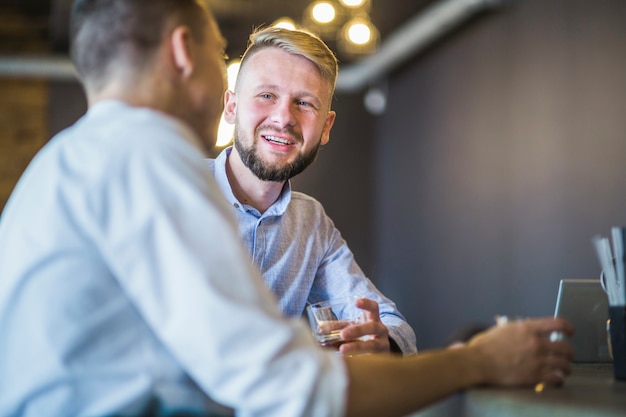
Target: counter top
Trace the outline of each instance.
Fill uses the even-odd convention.
[[[476,388],[455,395],[420,412],[411,414],[410,417],[452,417],[456,416],[471,417],[561,417],[605,417],[626,416],[626,381],[614,380],[612,363],[604,364],[573,364],[571,374],[562,387],[546,387],[538,393],[532,388],[509,389],[505,388]]]

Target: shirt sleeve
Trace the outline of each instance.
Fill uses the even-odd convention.
[[[342,359],[316,347],[307,329],[298,321],[284,319],[277,310],[274,299],[262,283],[257,272],[249,262],[237,237],[230,211],[206,170],[202,157],[190,146],[183,148],[166,143],[153,143],[131,153],[127,159],[121,158],[111,169],[113,179],[108,179],[99,200],[89,201],[100,220],[99,238],[107,259],[121,286],[156,335],[196,383],[212,398],[235,408],[240,416],[341,416],[345,406],[347,379]]]
[[[400,312],[393,301],[383,295],[363,272],[356,262],[353,254],[338,230],[334,225],[332,221],[326,214],[322,212],[319,229],[326,237],[327,250],[319,266],[311,293],[311,302],[321,301],[325,299],[338,298],[353,295],[361,296],[378,302],[381,321],[387,326],[390,336],[405,356],[417,353],[416,338],[414,331]]]

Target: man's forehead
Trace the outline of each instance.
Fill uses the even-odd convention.
[[[245,65],[241,67],[239,71],[238,84],[245,85],[253,91],[268,89],[279,91],[295,87],[282,78],[283,76],[277,68],[283,67],[276,57],[283,56],[287,59],[293,58],[299,60],[303,60],[301,64],[295,65],[295,68],[301,69],[305,65],[309,65],[313,73],[315,78],[309,78],[309,76],[304,76],[298,80],[298,88],[292,91],[298,96],[315,98],[321,104],[332,99],[332,89],[328,80],[324,78],[319,68],[311,61],[307,58],[300,55],[290,53],[278,47],[266,47],[256,51],[246,59]],[[261,71],[254,68],[255,64],[261,62],[268,65],[268,70]],[[276,72],[271,70],[276,68]]]

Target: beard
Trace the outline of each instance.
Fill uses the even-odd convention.
[[[255,136],[250,146],[246,147],[241,139],[239,132],[240,130],[235,128],[234,146],[245,166],[249,169],[260,179],[264,181],[275,182],[284,182],[304,171],[310,164],[314,162],[318,154],[321,144],[320,140],[313,149],[304,154],[298,154],[296,160],[282,166],[273,166],[265,162],[260,156],[257,151],[256,144],[259,139]],[[297,136],[291,132],[292,136]]]

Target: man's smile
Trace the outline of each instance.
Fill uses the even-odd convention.
[[[271,135],[261,135],[262,138],[271,143],[282,145],[291,145],[296,143],[288,139],[282,137]]]

